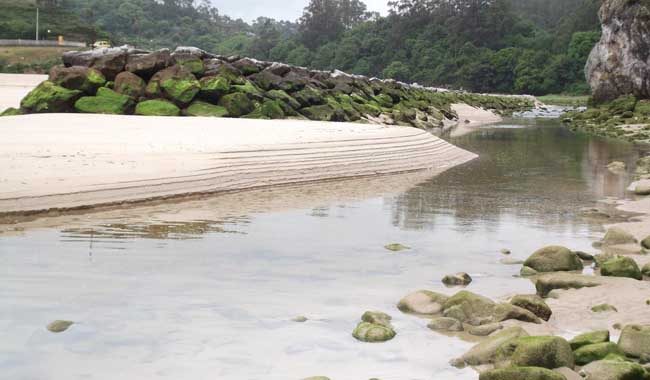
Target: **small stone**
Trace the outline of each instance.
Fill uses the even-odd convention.
[[[293,318],[292,321],[300,323],[304,323],[304,322],[308,321],[308,318],[304,316],[297,316]]]
[[[431,320],[431,321],[427,326],[429,329],[439,331],[446,331],[459,332],[464,330],[462,323],[458,320],[453,318],[443,317],[439,317]]]
[[[470,275],[464,272],[460,272],[453,275],[448,275],[443,278],[442,281],[445,285],[450,286],[464,286],[468,285],[473,281]]]
[[[618,311],[614,306],[607,304],[601,304],[591,307],[591,311],[596,313],[609,312],[618,312]]]
[[[637,239],[633,235],[626,231],[618,227],[613,227],[608,229],[601,243],[604,245],[609,245],[632,244],[637,244]]]
[[[47,325],[47,330],[54,333],[60,333],[65,331],[75,322],[64,320],[56,320]]]
[[[588,253],[581,251],[575,251],[575,253],[581,260],[588,261],[592,261],[594,260],[594,256]]]
[[[646,249],[650,249],[650,236],[648,236],[641,241],[641,246]]]
[[[506,248],[502,249],[501,248],[500,252],[505,255],[507,255],[511,254],[511,251],[508,249],[504,249]]]
[[[492,323],[476,326],[472,326],[467,330],[469,334],[477,336],[487,336],[499,330],[503,329],[503,325],[500,323]]]
[[[392,244],[387,244],[384,248],[390,251],[397,252],[405,250],[410,250],[411,248],[407,246],[397,243],[390,243]]]

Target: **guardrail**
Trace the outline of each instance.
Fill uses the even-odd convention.
[[[56,47],[85,47],[88,45],[83,42],[67,41],[63,41],[39,40],[9,39],[0,39],[0,46],[33,46]]]

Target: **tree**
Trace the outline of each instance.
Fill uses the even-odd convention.
[[[343,32],[368,19],[370,15],[366,10],[366,5],[358,0],[311,0],[305,9],[302,16],[299,21],[299,29],[302,41],[305,45],[311,49],[321,46],[340,37]]]

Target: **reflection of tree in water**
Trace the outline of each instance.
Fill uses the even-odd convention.
[[[392,205],[393,223],[404,228],[417,229],[432,228],[445,217],[451,217],[457,227],[470,231],[478,227],[497,226],[501,217],[510,216],[536,223],[572,228],[577,224],[582,224],[577,215],[581,207],[592,206],[594,200],[605,195],[618,195],[624,192],[625,182],[601,173],[607,169],[600,163],[607,161],[613,156],[633,160],[636,154],[630,145],[588,138],[551,125],[545,127],[524,129],[506,128],[487,129],[458,138],[452,142],[481,156],[475,161],[451,170],[427,181],[400,195]]]

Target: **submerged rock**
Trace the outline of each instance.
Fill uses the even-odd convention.
[[[650,325],[638,325],[632,324],[624,327],[621,333],[618,344],[626,355],[637,358],[650,357]]]
[[[541,249],[532,254],[524,263],[524,266],[530,267],[538,272],[573,271],[582,270],[584,265],[576,254],[567,248],[559,246],[549,246]]]
[[[390,251],[397,252],[405,250],[410,250],[411,248],[407,246],[403,245],[399,243],[392,243],[384,246],[385,249]]]
[[[564,338],[553,336],[528,336],[514,339],[503,344],[499,348],[496,355],[496,360],[504,366],[506,362],[513,366],[528,366],[541,367],[551,369],[563,367],[574,368],[574,356],[569,344]]]
[[[650,380],[650,376],[640,364],[625,361],[615,360],[599,360],[591,363],[582,368],[581,373],[584,373],[584,377],[589,380]]]
[[[460,272],[452,275],[447,275],[441,280],[445,285],[452,286],[464,286],[468,285],[473,281],[470,275],[464,272]]]
[[[572,350],[576,350],[583,346],[601,343],[609,342],[610,338],[610,334],[608,330],[599,330],[581,334],[575,337],[569,342]]]
[[[600,273],[604,276],[623,277],[632,278],[638,280],[642,279],[641,271],[637,263],[631,258],[622,256],[618,256],[605,261],[601,265]]]
[[[515,295],[509,302],[514,305],[525,309],[533,313],[540,318],[546,321],[550,319],[552,312],[550,308],[542,298],[536,295]]]
[[[413,313],[425,315],[433,315],[441,313],[445,302],[447,301],[449,297],[440,293],[426,290],[419,290],[404,297],[397,305],[397,307],[400,311],[408,313]]]
[[[47,330],[54,333],[60,333],[66,331],[70,326],[74,324],[74,322],[66,320],[56,320],[47,325]]]
[[[618,312],[618,310],[613,306],[609,304],[601,304],[591,307],[591,311],[596,313],[609,312]]]
[[[632,244],[637,244],[637,239],[633,235],[626,231],[618,227],[613,227],[608,229],[604,237],[601,242],[604,245],[609,245]]]
[[[485,371],[479,374],[479,380],[567,380],[565,376],[560,373],[545,368],[537,367],[513,367],[509,368],[504,368]]]

